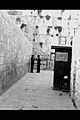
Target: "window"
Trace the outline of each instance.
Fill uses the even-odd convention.
[[[56,61],[62,61],[67,62],[68,60],[68,53],[66,52],[56,52]]]

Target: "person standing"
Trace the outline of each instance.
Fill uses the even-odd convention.
[[[37,64],[37,73],[40,73],[40,63],[41,65],[40,61],[41,63],[40,55],[38,55]]]
[[[34,55],[32,55],[31,58],[31,73],[33,73],[34,61]]]

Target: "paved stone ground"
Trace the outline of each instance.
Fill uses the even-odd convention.
[[[52,81],[53,73],[50,71],[42,71],[39,73],[30,73],[26,74],[23,78],[16,83],[8,90],[1,96],[0,97],[0,110],[75,110],[74,106],[73,105],[72,101],[69,95],[70,94],[65,93],[61,93],[61,91],[56,91],[52,90]]]

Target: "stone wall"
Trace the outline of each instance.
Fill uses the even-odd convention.
[[[71,91],[72,99],[74,99],[75,103],[79,110],[80,108],[80,28],[79,28],[74,37],[73,42],[72,54],[72,58],[71,73]]]
[[[18,80],[26,73],[29,71],[30,61],[30,57],[32,53],[32,45],[28,40],[23,34],[19,28],[14,24],[12,20],[9,16],[8,14],[3,11],[0,11],[0,94],[2,94],[4,92],[12,85]]]

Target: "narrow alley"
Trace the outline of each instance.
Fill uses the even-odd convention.
[[[16,10],[0,10],[0,110],[79,110],[80,108],[80,10],[27,10],[29,9],[23,10],[18,10],[14,9]]]
[[[51,88],[53,88],[53,72],[51,71],[42,71],[39,73],[35,73],[37,72],[31,73],[27,73],[22,79],[17,82],[1,96],[0,97],[0,110],[75,110],[75,107],[74,107],[70,96],[69,93],[67,93],[59,91],[55,91]]]

